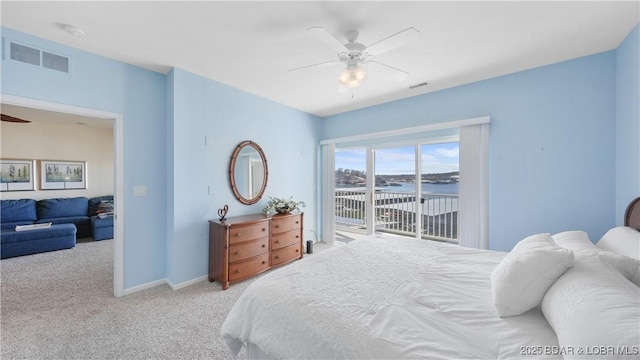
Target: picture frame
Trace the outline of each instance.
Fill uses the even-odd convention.
[[[40,170],[41,190],[56,190],[79,189],[87,189],[87,163],[84,161],[68,161],[40,160]]]
[[[26,159],[0,159],[0,192],[15,191],[31,191],[35,190],[35,161]]]

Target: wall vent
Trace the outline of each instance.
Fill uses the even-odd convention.
[[[69,73],[69,58],[61,55],[51,53],[46,51],[12,42],[10,42],[9,47],[10,59],[13,60],[54,70],[66,73]]]
[[[409,87],[409,89],[413,89],[424,86],[428,85],[428,82],[421,82],[423,83],[416,84]]]

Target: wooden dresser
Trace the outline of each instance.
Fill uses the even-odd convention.
[[[261,214],[241,216],[228,218],[223,221],[217,220],[209,220],[209,282],[218,281],[222,286],[223,290],[228,288],[230,283],[241,281],[265,271],[273,267],[281,265],[303,257],[303,212],[298,214],[276,215],[268,217]]]

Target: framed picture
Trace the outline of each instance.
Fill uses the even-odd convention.
[[[83,189],[87,189],[87,173],[86,162],[78,161],[58,161],[40,160],[41,190]]]
[[[0,191],[31,191],[35,190],[34,184],[35,186],[34,160],[9,159],[0,159]]]

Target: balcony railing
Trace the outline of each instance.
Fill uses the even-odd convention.
[[[375,218],[374,223],[376,231],[389,232],[413,236],[419,231],[422,238],[457,242],[458,194],[423,193],[416,203],[416,194],[408,192],[397,192],[375,191],[373,195]],[[366,190],[339,190],[335,189],[336,230],[362,233],[366,232]],[[417,229],[417,207],[419,205],[422,216],[421,228]]]

